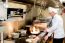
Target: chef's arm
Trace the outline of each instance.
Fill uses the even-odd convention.
[[[44,37],[42,36],[46,36],[44,35],[47,33],[43,32],[42,33],[38,35],[35,39],[35,41],[38,41],[42,39]]]
[[[52,36],[51,35],[57,28],[58,24],[58,20],[54,20],[52,23],[52,25],[48,30],[47,28],[48,36]]]
[[[46,32],[43,32],[37,36],[40,38],[43,38],[41,37],[45,36]]]
[[[54,20],[52,23],[52,27],[48,28],[50,29],[44,29],[48,31],[45,31],[49,33],[47,34],[49,38],[53,32],[57,29],[58,24],[58,20]],[[37,36],[37,39],[40,39],[44,36],[45,32],[42,32],[41,34]]]

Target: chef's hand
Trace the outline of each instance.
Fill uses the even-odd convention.
[[[46,41],[48,40],[48,36],[47,34],[44,38],[45,42]]]
[[[45,32],[49,32],[51,30],[47,28],[43,31]]]

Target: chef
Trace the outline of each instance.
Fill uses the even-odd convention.
[[[48,33],[44,38],[45,40],[49,39],[47,38],[50,37],[52,33],[53,34],[54,32],[53,39],[53,43],[63,43],[64,34],[63,21],[63,20],[60,14],[59,13],[59,9],[57,8],[49,7],[48,9],[50,14],[52,17],[52,26],[49,28],[44,30],[45,32],[49,32]],[[41,36],[42,39],[44,31],[43,33],[40,33],[42,34],[38,36],[34,39],[37,40],[39,40]]]
[[[63,43],[64,34],[63,21],[63,20],[60,14],[59,13],[59,9],[57,8],[49,7],[48,9],[51,16],[53,17],[52,22],[52,27],[49,27],[51,28],[44,30],[50,33],[47,34],[47,37],[46,35],[44,39],[47,40],[50,35],[51,37],[52,32],[53,34],[54,32],[53,43]]]

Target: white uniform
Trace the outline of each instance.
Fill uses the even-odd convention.
[[[50,36],[54,31],[54,38],[64,38],[64,31],[63,24],[63,20],[61,16],[56,14],[52,20],[52,27],[49,28],[49,32],[48,36]]]

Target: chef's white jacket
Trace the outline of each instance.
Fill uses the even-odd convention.
[[[49,34],[48,32],[48,36],[51,36],[52,33],[54,33],[54,38],[64,38],[64,29],[63,24],[63,20],[61,16],[56,14],[53,18],[52,21],[52,25],[48,30]]]

